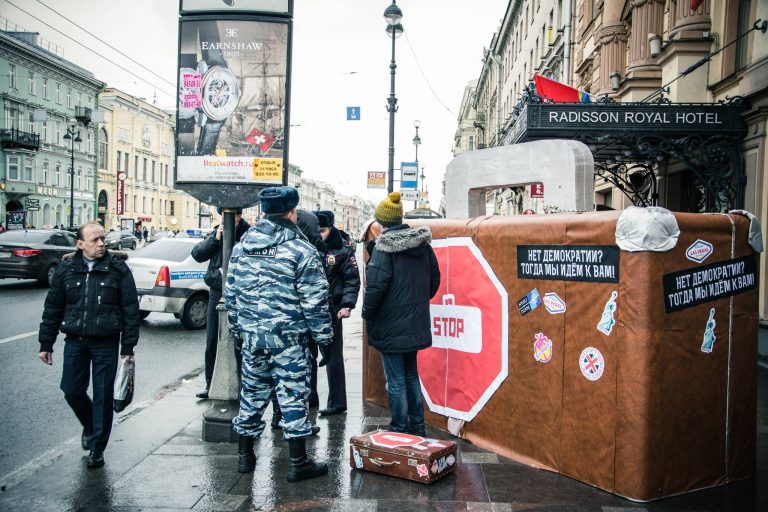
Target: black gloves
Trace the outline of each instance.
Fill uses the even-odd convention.
[[[331,356],[330,345],[317,344],[322,357],[318,363],[318,367],[322,367],[328,364]]]

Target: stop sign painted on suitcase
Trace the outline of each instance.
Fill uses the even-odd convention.
[[[440,287],[431,302],[432,347],[418,352],[418,367],[423,394],[431,411],[448,417],[471,421],[484,406],[508,375],[508,294],[479,249],[469,237],[432,240],[432,245],[439,263],[441,275]]]

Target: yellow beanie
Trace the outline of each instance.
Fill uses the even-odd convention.
[[[398,192],[391,192],[385,199],[380,202],[375,211],[375,220],[384,227],[390,227],[402,224],[403,210],[400,193]]]

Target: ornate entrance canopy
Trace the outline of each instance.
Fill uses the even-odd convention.
[[[692,173],[695,183],[698,210],[713,212],[743,207],[745,178],[740,145],[747,128],[741,116],[745,109],[741,97],[730,98],[717,104],[673,104],[663,96],[652,103],[617,103],[608,98],[589,104],[557,104],[545,102],[530,88],[512,115],[516,117],[504,136],[503,145],[550,138],[576,139],[586,144],[594,155],[595,173],[621,190],[638,206],[656,205],[658,201],[657,181],[659,168],[668,162],[679,161]]]

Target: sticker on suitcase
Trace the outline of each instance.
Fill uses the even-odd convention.
[[[371,442],[375,445],[389,448],[404,447],[412,447],[420,449],[424,447],[418,446],[427,441],[424,437],[403,433],[389,432],[385,431],[383,432],[374,433],[370,435]]]
[[[481,310],[477,307],[456,305],[454,294],[444,294],[440,305],[430,304],[430,311],[432,322],[432,347],[456,350],[462,352],[477,354],[482,351],[482,325]]]

